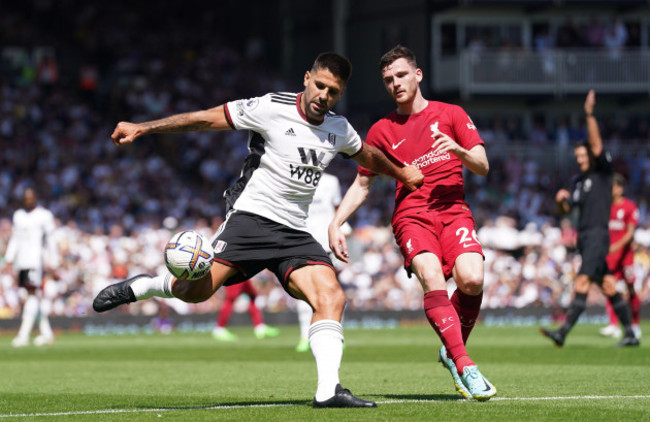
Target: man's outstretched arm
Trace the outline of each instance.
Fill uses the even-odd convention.
[[[118,146],[130,143],[140,136],[157,133],[177,133],[195,131],[231,129],[226,117],[224,104],[216,107],[209,109],[173,115],[162,119],[140,123],[122,122],[118,123],[111,137],[114,144]]]

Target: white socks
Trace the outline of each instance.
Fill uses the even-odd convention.
[[[316,362],[317,369],[318,385],[315,397],[316,401],[324,401],[334,396],[336,384],[339,384],[339,371],[343,350],[343,327],[338,321],[330,320],[321,320],[312,324],[309,328],[309,335],[310,347]]]
[[[170,298],[174,297],[171,291],[171,284],[173,277],[170,273],[166,272],[165,274],[156,276],[143,276],[138,278],[130,284],[130,286],[137,300],[142,300],[154,297]]]
[[[309,334],[309,330],[311,323],[313,312],[311,306],[306,302],[302,300],[297,300],[296,305],[296,309],[298,317],[300,331],[300,335],[301,339],[308,339]]]
[[[51,311],[52,306],[51,299],[41,298],[40,303],[40,311],[39,330],[43,338],[49,340],[54,338],[51,326],[49,320],[49,315]]]
[[[34,295],[28,295],[23,306],[22,317],[21,323],[18,334],[17,333],[17,338],[22,339],[28,341],[39,310],[39,302],[38,298]]]

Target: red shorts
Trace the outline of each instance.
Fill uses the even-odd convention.
[[[472,252],[484,255],[475,230],[475,222],[467,205],[456,204],[442,210],[434,210],[412,215],[398,217],[392,226],[396,241],[404,258],[404,265],[410,276],[413,257],[426,251],[435,254],[440,260],[444,275],[447,279],[451,277],[453,268],[457,257],[465,253]]]
[[[629,250],[623,252],[619,251],[612,254],[608,254],[606,258],[607,264],[610,271],[617,280],[623,280],[628,284],[634,284],[635,280],[633,267],[634,259],[634,255],[633,251]]]
[[[233,285],[226,286],[226,299],[234,301],[239,295],[245,294],[249,296],[253,301],[256,296],[256,292],[254,287],[250,279],[243,282]]]

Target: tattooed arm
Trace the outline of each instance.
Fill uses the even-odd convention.
[[[380,173],[388,175],[402,182],[409,190],[414,191],[423,183],[424,177],[420,170],[417,167],[409,165],[402,167],[396,166],[386,157],[382,151],[371,145],[364,143],[362,150],[357,154],[351,157],[360,165],[376,173]]]
[[[169,117],[157,120],[140,123],[120,122],[116,127],[111,137],[114,144],[118,146],[133,142],[137,138],[143,135],[157,133],[174,133],[194,131],[231,129],[226,119],[224,106],[222,105],[210,109],[173,115]]]

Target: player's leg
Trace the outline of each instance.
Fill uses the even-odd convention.
[[[20,327],[16,337],[12,341],[12,345],[15,347],[23,347],[29,345],[30,334],[33,328],[38,312],[39,302],[33,291],[27,294],[23,307]]]
[[[578,274],[574,282],[574,287],[573,291],[574,295],[572,302],[570,304],[568,309],[565,323],[561,326],[559,330],[555,331],[544,328],[541,328],[540,331],[543,335],[551,339],[557,347],[562,347],[568,334],[586,308],[587,302],[587,295],[591,282],[590,278],[585,274]]]
[[[312,322],[313,311],[311,307],[308,303],[303,300],[296,300],[296,309],[298,316],[299,325],[300,333],[300,341],[296,347],[296,351],[301,352],[305,352],[310,350],[309,341],[309,328]]]
[[[45,281],[42,287],[37,293],[37,297],[39,298],[39,330],[40,334],[34,340],[34,345],[39,346],[54,344],[54,335],[49,320],[49,316],[51,312],[52,302],[47,293],[46,288],[48,285]]]
[[[605,305],[605,310],[609,321],[607,326],[603,327],[599,330],[600,335],[608,337],[613,337],[617,338],[621,336],[622,332],[618,326],[619,322],[618,318],[609,300],[606,300]]]
[[[628,301],[632,317],[632,329],[637,339],[641,339],[640,319],[641,301],[635,290],[634,286],[636,279],[634,273],[633,265],[628,265],[624,267],[623,274],[623,278],[626,284],[628,296]]]
[[[411,262],[411,269],[422,285],[424,292],[424,308],[427,319],[440,338],[447,351],[458,367],[458,371],[462,373],[462,367],[473,364],[469,357],[464,346],[459,318],[448,296],[446,279],[443,273],[440,261],[436,255],[428,252],[423,252],[414,257]]]
[[[218,262],[213,262],[210,272],[201,279],[189,281],[177,279],[168,272],[157,276],[142,274],[104,288],[94,299],[93,307],[96,312],[105,312],[120,305],[155,297],[168,298],[175,297],[186,302],[195,303],[205,301],[228,279],[238,274],[238,270],[233,267],[222,264]]]
[[[631,314],[629,306],[624,300],[621,295],[616,289],[616,279],[611,274],[607,274],[603,278],[601,286],[603,293],[607,298],[619,319],[624,331],[624,336],[618,344],[620,346],[638,346],[639,342],[634,333],[631,326],[632,322]]]
[[[276,327],[271,327],[265,324],[263,315],[261,310],[257,307],[256,303],[257,292],[251,280],[247,280],[241,284],[242,286],[242,293],[247,295],[249,299],[248,311],[254,328],[254,333],[256,338],[261,339],[271,337],[275,337],[279,335],[279,331]]]
[[[479,315],[483,297],[484,267],[483,256],[478,253],[473,252],[469,253],[463,253],[456,258],[452,274],[457,287],[451,298],[451,302],[459,317],[463,341],[467,345],[467,340],[474,326]]]
[[[427,319],[442,341],[443,345],[439,352],[439,359],[450,372],[454,381],[457,391],[467,398],[473,398],[479,400],[487,400],[496,394],[496,389],[481,375],[476,366],[466,351],[463,339],[460,319],[449,298],[446,288],[446,281],[440,261],[436,255],[428,252],[417,254],[411,261],[411,269],[422,285],[424,292],[424,308]]]
[[[38,276],[36,270],[30,269],[23,269],[18,271],[18,285],[26,294],[25,300],[23,304],[21,322],[17,336],[12,341],[13,347],[23,347],[29,345],[29,338],[39,311],[39,301],[36,296],[37,286],[36,280]]]
[[[222,341],[234,341],[238,338],[226,328],[229,320],[232,314],[234,303],[238,296],[242,294],[244,283],[237,284],[225,287],[225,292],[224,299],[221,305],[217,318],[216,325],[212,332],[212,335],[214,339]]]
[[[447,278],[443,272],[442,255],[442,248],[440,236],[444,228],[440,220],[433,214],[424,214],[417,217],[401,219],[394,227],[396,241],[404,258],[404,264],[408,271],[414,273],[422,286],[424,293],[424,311],[428,321],[441,340],[449,355],[459,367],[458,371],[462,374],[462,367],[473,363],[469,358],[464,346],[458,315],[449,299],[447,291]]]
[[[607,325],[599,330],[599,334],[603,336],[616,338],[620,337],[622,333],[619,327],[619,320],[609,301],[605,300],[605,311],[608,318],[608,325]],[[607,266],[612,275],[616,278],[617,281],[623,279],[622,255],[622,250],[617,253],[607,253],[606,260]]]
[[[340,323],[345,303],[345,296],[335,276],[333,269],[326,265],[305,265],[291,272],[288,279],[285,283],[285,287],[290,294],[298,299],[306,300],[314,310],[312,323],[309,329],[309,339],[312,352],[316,362],[318,382],[317,389],[313,402],[313,407],[376,407],[374,402],[363,400],[352,395],[350,391],[341,387],[339,377],[339,369],[341,364],[343,349],[343,327]]]
[[[557,347],[562,347],[568,334],[576,323],[580,315],[585,311],[587,304],[587,295],[592,281],[601,281],[609,272],[606,260],[609,248],[609,238],[607,230],[596,231],[592,230],[579,234],[578,245],[582,259],[581,267],[574,281],[573,291],[574,295],[567,311],[566,320],[559,330],[555,331],[544,328],[540,328],[540,332],[545,336],[551,339]]]

